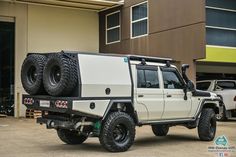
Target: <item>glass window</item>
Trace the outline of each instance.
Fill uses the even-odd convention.
[[[119,42],[120,40],[120,11],[113,13],[106,16],[106,44],[114,43],[115,42]]]
[[[236,83],[232,81],[218,81],[217,84],[218,88],[227,89],[236,89]]]
[[[231,28],[236,29],[236,12],[232,12],[228,11],[219,10],[207,8],[206,11],[206,25],[209,26],[214,26],[218,27]]]
[[[200,82],[196,84],[196,88],[199,90],[204,90],[204,91],[208,90],[209,86],[210,86],[211,82]]]
[[[138,77],[137,83],[138,81],[138,88],[159,88],[159,86],[158,71],[156,70],[136,70],[138,71],[138,75],[137,79]]]
[[[138,20],[144,18],[148,17],[147,16],[147,2],[144,3],[133,7],[132,8],[132,21]]]
[[[137,80],[138,84],[138,88],[146,88],[145,76],[144,71],[145,70],[137,70],[137,77],[138,75]]]
[[[236,47],[236,31],[224,30],[211,28],[207,28],[206,31],[206,40],[208,45],[214,45],[225,46]]]
[[[146,86],[146,88],[159,88],[159,87],[158,72],[154,70],[144,70],[145,72]]]
[[[213,7],[222,8],[236,10],[236,1],[234,0],[206,0],[206,5],[209,6]]]
[[[209,26],[214,26],[218,27],[231,28],[236,29],[236,12],[225,11],[223,10],[219,10],[208,8],[206,10],[206,25]]]
[[[131,29],[132,31],[131,33],[132,37],[136,37],[140,36],[145,35],[148,33],[148,17],[147,13],[148,15],[147,8],[147,2],[146,2],[144,3],[143,3],[139,5],[134,6],[130,9],[132,9]]]
[[[115,27],[120,25],[120,19],[119,15],[120,17],[119,12],[115,13],[114,13],[107,16],[107,28],[110,28]]]
[[[163,75],[164,87],[166,89],[183,89],[183,84],[180,79],[177,75],[176,72],[172,71],[163,71]]]

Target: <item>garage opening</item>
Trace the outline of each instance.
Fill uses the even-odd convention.
[[[1,22],[0,20],[0,113],[12,116],[14,115],[14,51],[15,27],[15,23],[13,22]]]
[[[212,63],[202,62],[198,62],[197,65],[197,72],[196,77],[197,81],[206,80],[236,80],[236,63]]]
[[[218,73],[198,73],[197,71],[197,81],[206,80],[236,80],[236,74],[232,74]]]

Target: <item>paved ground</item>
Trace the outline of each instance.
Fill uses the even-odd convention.
[[[183,127],[175,127],[171,128],[168,137],[155,137],[152,132],[150,127],[148,126],[137,128],[136,141],[129,151],[122,153],[111,153],[107,152],[101,147],[97,138],[90,138],[83,145],[72,146],[63,144],[57,137],[55,130],[48,130],[43,126],[35,124],[35,120],[31,119],[0,118],[0,156],[3,157],[70,157],[79,157],[83,156],[90,157],[110,157],[114,156],[121,157],[121,156],[128,157],[187,157],[194,157],[217,156],[213,153],[208,153],[208,146],[213,146],[213,142],[202,142],[198,140],[197,129],[189,130]],[[222,135],[226,135],[229,140],[231,146],[236,146],[236,120],[231,120],[231,121],[218,124],[217,136]],[[232,157],[236,157],[236,152],[229,155]]]

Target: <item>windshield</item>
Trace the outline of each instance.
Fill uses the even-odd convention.
[[[208,90],[209,86],[210,86],[211,82],[200,82],[196,84],[196,88],[199,90],[204,90],[204,91]]]

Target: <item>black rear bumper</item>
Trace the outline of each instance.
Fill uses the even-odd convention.
[[[72,109],[72,99],[68,97],[58,97],[46,96],[42,95],[42,96],[23,95],[22,99],[22,103],[29,109],[39,110],[48,111],[56,112],[61,113],[69,113],[69,114],[73,112]],[[60,108],[56,107],[55,103],[57,100],[66,101],[68,102],[67,107],[68,108]],[[40,101],[49,101],[50,103],[48,107],[42,106],[40,106]],[[29,98],[33,99],[33,103],[32,104],[28,104],[23,101],[27,98]]]
[[[76,115],[86,117],[93,118],[97,119],[101,117],[98,116],[89,114],[73,110],[73,106],[72,108],[73,102],[74,100],[78,100],[78,98],[72,97],[54,97],[46,95],[40,95],[35,96],[31,95],[23,95],[22,100],[22,104],[23,104],[29,109],[45,111],[53,112],[58,113],[62,113],[70,115]],[[55,105],[55,102],[59,100],[62,101],[67,101],[67,107],[65,108],[60,108]],[[40,106],[40,101],[49,101],[50,103],[48,107],[42,106]],[[23,101],[27,98],[33,99],[33,103],[32,104],[28,104]]]

